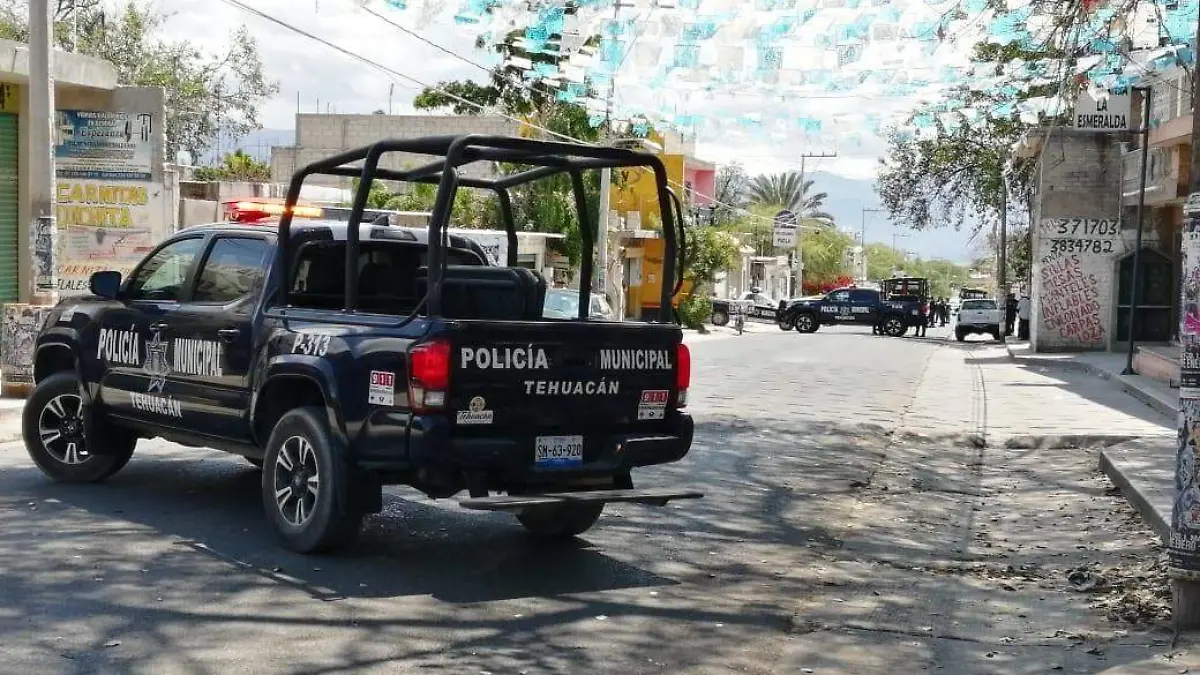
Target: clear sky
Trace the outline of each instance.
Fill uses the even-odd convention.
[[[236,27],[245,24],[258,41],[266,73],[280,84],[280,93],[263,108],[262,124],[270,129],[292,129],[297,108],[305,112],[324,111],[359,114],[390,107],[397,115],[411,111],[410,102],[426,83],[484,76],[483,70],[467,62],[483,60],[473,47],[473,35],[454,26],[446,12],[426,23],[406,21],[407,27],[452,54],[448,54],[359,9],[357,0],[242,0],[248,5],[411,78],[407,79],[371,67],[303,36],[217,0],[158,0],[158,5],[171,15],[165,27],[169,38],[187,39],[213,52],[220,50]],[[802,152],[836,152],[838,157],[807,160],[807,171],[817,172],[818,189],[831,193],[832,210],[844,228],[859,229],[863,209],[878,206],[873,187],[875,167],[884,147],[882,139],[869,137],[852,143],[833,143],[831,148],[790,145],[743,135],[737,138],[699,138],[698,155],[719,163],[739,161],[753,174],[799,169]],[[977,246],[968,241],[967,234],[947,230],[913,234],[897,243],[925,257],[940,257],[964,261],[973,257]],[[828,106],[867,107],[883,112],[915,105],[915,101],[898,99],[878,100],[830,100]],[[891,244],[894,230],[879,214],[871,214],[866,239]]]

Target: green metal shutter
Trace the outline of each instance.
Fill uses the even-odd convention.
[[[18,159],[19,137],[17,115],[8,113],[0,113],[0,302],[16,302],[19,298],[19,276]]]

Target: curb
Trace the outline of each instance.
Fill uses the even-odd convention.
[[[1012,346],[1006,343],[1005,348],[1011,361],[1018,364],[1027,364],[1089,374],[1110,382],[1119,387],[1127,394],[1141,401],[1162,414],[1173,417],[1179,412],[1177,401],[1164,400],[1151,391],[1144,389],[1129,377],[1113,373],[1085,362],[1029,356],[1017,356],[1013,351]]]
[[[1139,488],[1138,479],[1124,471],[1120,462],[1115,461],[1110,453],[1114,454],[1119,448],[1109,448],[1101,451],[1099,458],[1099,468],[1121,492],[1126,499],[1135,509],[1141,517],[1154,531],[1165,545],[1169,540],[1170,534],[1170,525],[1166,516],[1158,511],[1150,501],[1146,492]]]

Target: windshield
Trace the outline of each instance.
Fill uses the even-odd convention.
[[[993,310],[998,309],[995,300],[967,300],[962,303],[962,309],[967,310]]]
[[[554,318],[565,319],[578,318],[579,308],[579,298],[577,293],[558,289],[549,289],[546,294],[544,303],[543,316],[547,318]]]

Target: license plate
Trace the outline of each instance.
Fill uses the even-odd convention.
[[[541,467],[570,467],[583,465],[583,436],[575,436],[538,436],[535,441],[535,465]]]

